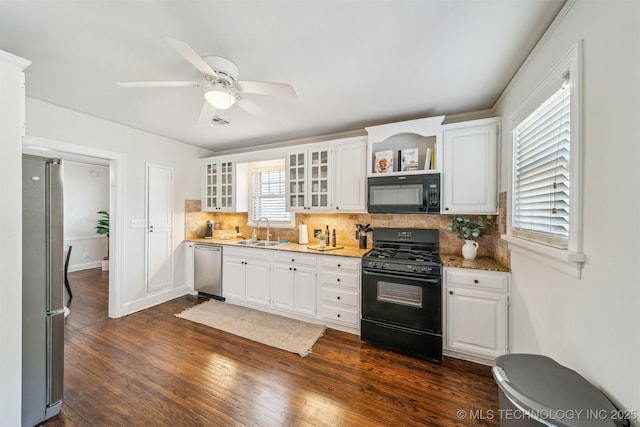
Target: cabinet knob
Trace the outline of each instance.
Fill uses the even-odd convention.
[[[290,271],[294,269],[292,268],[291,266],[289,269]]]
[[[291,259],[291,262],[295,262],[295,259]]]
[[[336,206],[336,210],[339,210],[339,206]]]
[[[337,264],[337,267],[341,267],[341,264]]]
[[[297,268],[293,268],[294,271],[297,271]]]
[[[342,298],[339,296],[337,296],[337,300],[340,300]]]
[[[453,291],[449,291],[449,294],[452,295],[455,293]]]
[[[445,211],[448,211],[450,209],[447,207],[445,207]]]
[[[337,282],[340,282],[342,280],[339,278],[337,278]]]
[[[337,314],[337,317],[339,318],[342,316],[339,314]]]
[[[479,283],[479,280],[475,279],[474,278],[474,283],[477,284]]]

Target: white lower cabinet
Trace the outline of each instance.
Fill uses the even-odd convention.
[[[445,338],[444,349],[446,354],[452,356],[487,364],[491,364],[497,356],[508,353],[508,318],[510,273],[465,269],[445,268],[445,314],[446,318],[444,334]]]
[[[333,256],[320,257],[318,264],[319,270],[319,318],[334,328],[354,333],[359,333],[360,327],[360,259]]]
[[[295,312],[311,316],[316,316],[316,256],[289,252],[284,254],[274,253],[272,257],[273,269],[273,297],[272,306],[276,308]]]
[[[282,315],[325,324],[330,327],[357,334],[360,330],[360,258],[355,258],[264,249],[234,247],[228,244],[223,251],[223,296],[231,303],[248,306]]]
[[[223,295],[226,299],[244,301],[254,304],[268,306],[270,302],[270,263],[263,250],[242,248],[234,248],[226,246],[223,252]]]

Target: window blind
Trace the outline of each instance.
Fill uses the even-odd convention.
[[[512,235],[563,249],[568,247],[570,219],[570,92],[569,76],[567,73],[560,88],[514,129],[515,156],[514,161],[514,201],[512,221]]]
[[[290,221],[290,213],[286,211],[285,196],[285,172],[283,168],[278,170],[272,170],[256,172],[253,175],[254,182],[253,193],[252,220],[256,221],[262,217],[268,218],[271,222],[282,221]]]

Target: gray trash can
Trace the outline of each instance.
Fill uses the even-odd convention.
[[[528,427],[551,426],[567,427],[588,426],[598,427],[615,426],[629,426],[628,414],[617,409],[606,396],[578,373],[559,364],[549,357],[530,354],[510,354],[499,356],[494,362],[492,373],[499,387],[500,427]]]

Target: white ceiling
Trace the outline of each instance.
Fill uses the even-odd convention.
[[[364,128],[370,125],[443,114],[454,114],[490,108],[566,1],[560,0],[344,0],[116,1],[0,0],[0,48],[34,62],[27,70],[27,96],[216,151],[220,151]],[[234,106],[223,115],[232,124],[202,129],[195,127],[203,101],[204,88],[161,88],[127,89],[115,86],[117,81],[144,80],[196,80],[200,74],[164,41],[165,36],[189,43],[201,56],[212,55],[227,57],[240,67],[240,80],[259,80],[292,83],[299,99],[283,99],[257,95],[245,95],[281,122],[275,128]]]

